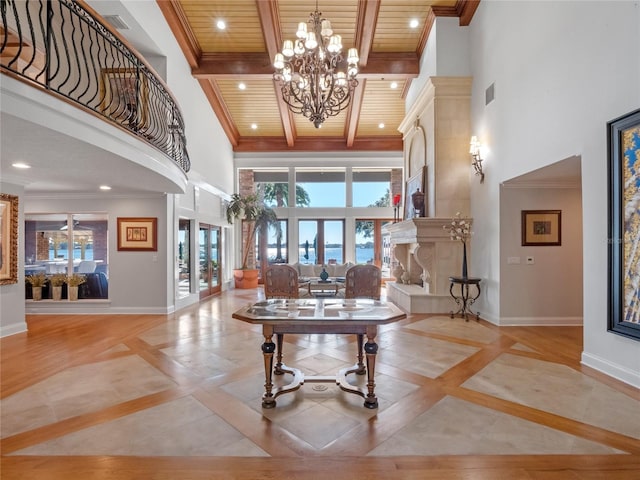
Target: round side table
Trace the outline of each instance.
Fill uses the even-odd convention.
[[[474,277],[449,277],[450,285],[450,294],[460,309],[454,313],[452,310],[450,313],[451,318],[458,314],[466,320],[464,321],[468,321],[468,314],[476,315],[476,321],[479,321],[479,316],[480,312],[474,313],[470,307],[477,299],[480,295],[481,291],[480,285],[481,279]],[[472,284],[475,288],[475,296],[470,296],[470,287]],[[459,295],[454,294],[454,286],[459,285]]]

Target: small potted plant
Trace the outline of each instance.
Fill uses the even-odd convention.
[[[273,226],[279,232],[280,225],[278,221],[276,212],[271,208],[266,206],[260,197],[255,194],[241,196],[241,195],[236,193],[231,196],[231,200],[226,207],[226,217],[228,222],[232,225],[234,219],[245,220],[248,224],[243,243],[241,268],[234,270],[234,278],[236,288],[256,288],[258,285],[258,271],[253,264],[249,265],[250,254],[255,243],[256,234],[266,235],[270,226]]]
[[[67,276],[65,283],[67,283],[68,289],[68,298],[70,301],[74,301],[78,300],[78,286],[86,282],[86,278],[85,275],[75,273]]]
[[[40,273],[25,276],[25,281],[31,285],[32,289],[32,298],[34,301],[38,301],[42,299],[42,287],[47,283],[47,278],[44,273],[40,272]]]
[[[62,287],[66,281],[66,276],[63,274],[55,274],[48,278],[52,287],[52,296],[53,300],[57,301],[61,300],[62,294]]]

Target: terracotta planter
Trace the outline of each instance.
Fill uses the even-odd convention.
[[[60,301],[62,297],[62,286],[53,286],[52,289],[52,299],[56,301]]]
[[[234,271],[234,276],[235,288],[244,289],[258,288],[258,281],[259,269],[238,269]]]
[[[77,301],[78,299],[78,286],[68,286],[68,297],[69,301]]]
[[[32,297],[33,301],[40,301],[42,298],[42,287],[38,287],[34,286],[32,288]]]

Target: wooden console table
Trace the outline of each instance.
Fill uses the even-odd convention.
[[[247,306],[233,313],[233,318],[253,324],[262,325],[264,340],[262,345],[265,373],[265,392],[262,399],[262,408],[274,408],[276,404],[276,397],[282,394],[298,390],[305,382],[334,382],[344,391],[362,396],[366,408],[374,409],[378,407],[378,401],[374,391],[375,385],[374,381],[375,363],[378,346],[375,341],[379,325],[386,324],[406,318],[406,314],[393,304],[376,300],[362,299],[271,299]],[[279,336],[283,334],[309,334],[356,334],[358,339],[357,363],[352,367],[345,368],[339,371],[336,376],[306,376],[299,370],[282,364],[282,353],[280,345],[277,354],[275,367],[273,361],[276,345],[272,340],[274,335]],[[352,373],[367,374],[366,389],[351,384],[347,380],[347,376]],[[293,375],[292,383],[279,387],[274,387],[272,374],[280,374],[284,373]],[[367,336],[367,342],[363,345],[363,335]],[[366,366],[362,361],[366,355]]]
[[[455,313],[451,310],[450,315],[452,319],[455,315],[459,314],[468,322],[468,314],[476,315],[476,321],[479,321],[479,312],[475,313],[471,310],[471,306],[480,295],[481,291],[480,285],[481,279],[474,277],[449,277],[450,285],[450,294],[460,308]],[[476,289],[475,296],[470,296],[470,285],[474,285]],[[458,295],[454,294],[454,285],[460,285],[460,294]]]

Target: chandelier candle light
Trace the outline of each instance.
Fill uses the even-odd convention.
[[[275,55],[274,64],[275,70],[274,79],[281,82],[281,91],[283,99],[293,113],[305,115],[318,129],[328,117],[337,115],[348,106],[354,89],[358,84],[357,78],[359,56],[356,48],[349,48],[345,63],[342,54],[342,40],[340,35],[334,34],[329,20],[323,18],[317,8],[311,15],[309,21],[299,23],[295,41],[287,40],[283,42],[282,52]]]

